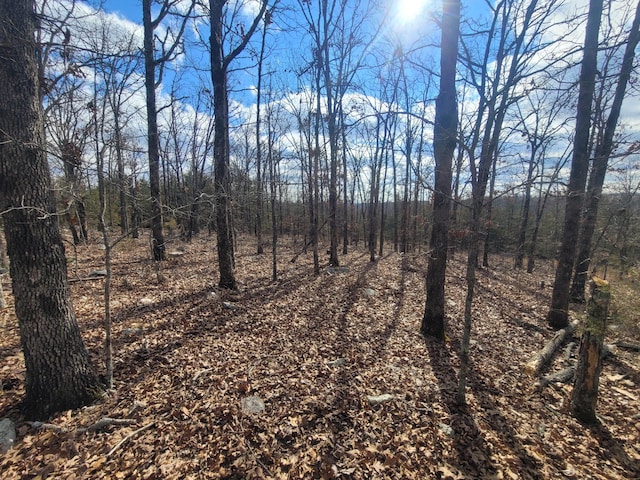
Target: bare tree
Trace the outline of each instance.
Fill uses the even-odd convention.
[[[597,143],[591,171],[587,187],[584,211],[578,242],[575,272],[571,288],[571,298],[576,301],[585,302],[584,292],[589,269],[592,250],[592,238],[595,231],[599,205],[610,157],[615,147],[614,136],[630,76],[632,72],[636,48],[640,39],[640,1],[637,5],[633,22],[629,32],[613,101],[604,129],[603,136]]]
[[[550,310],[547,315],[547,321],[550,326],[557,329],[563,328],[568,325],[568,310],[570,298],[570,284],[576,253],[581,211],[583,204],[585,187],[589,164],[588,150],[591,121],[591,110],[595,87],[595,79],[597,72],[597,64],[598,42],[603,6],[603,0],[590,0],[580,77],[573,155],[565,209],[564,225],[555,278]]]
[[[218,259],[220,274],[219,287],[226,289],[237,289],[234,269],[235,267],[231,213],[231,196],[229,174],[229,111],[227,78],[229,66],[245,48],[257,28],[267,9],[268,0],[261,0],[260,9],[245,31],[243,26],[238,42],[225,52],[225,39],[228,39],[229,27],[225,22],[227,11],[227,0],[209,0],[209,16],[211,33],[210,40],[210,55],[211,79],[213,87],[215,124],[214,129],[214,187]]]
[[[457,136],[458,112],[456,94],[456,72],[460,18],[460,0],[444,0],[443,6],[441,53],[440,68],[441,72],[439,92],[436,102],[436,115],[434,133],[435,179],[433,198],[433,224],[430,245],[430,252],[426,280],[426,304],[421,326],[421,333],[441,340],[445,338],[444,312],[445,302],[445,279],[451,206],[452,162]]]
[[[156,88],[161,83],[164,64],[172,59],[177,52],[185,28],[190,15],[194,7],[194,2],[190,2],[186,14],[181,14],[178,8],[182,2],[178,0],[142,0],[144,36],[145,80],[148,139],[149,177],[151,190],[152,206],[151,226],[152,230],[152,248],[153,258],[157,261],[165,260],[165,243],[162,216],[162,202],[160,190],[160,156],[159,147],[156,96]],[[156,31],[163,21],[169,15],[177,15],[182,17],[179,27],[178,32],[172,32],[170,28],[165,31],[165,37],[160,41],[161,51],[156,57]],[[151,5],[159,2],[160,10],[156,18],[152,18]],[[156,77],[160,66],[158,78]]]

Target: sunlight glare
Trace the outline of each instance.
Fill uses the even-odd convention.
[[[401,22],[405,23],[409,23],[418,19],[425,14],[425,7],[429,0],[397,0],[397,12],[398,18]]]

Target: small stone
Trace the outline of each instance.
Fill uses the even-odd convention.
[[[241,407],[244,413],[260,413],[264,412],[265,408],[265,404],[259,397],[255,396],[251,396],[241,399]]]
[[[331,361],[327,362],[328,367],[329,366],[336,367],[341,367],[345,365],[346,365],[347,361],[345,358],[338,358],[338,359]]]
[[[232,303],[230,302],[224,301],[226,302],[222,302],[223,309],[224,308],[228,310],[236,310],[238,307]]]
[[[100,250],[106,250],[106,246],[103,244],[98,244],[97,247]]]
[[[383,395],[371,396],[367,396],[368,403],[372,406],[373,406],[391,401],[395,399],[395,396],[390,394],[381,394]]]
[[[370,288],[365,288],[363,292],[363,294],[367,297],[372,297],[376,295],[376,291]]]
[[[454,434],[452,427],[444,423],[439,423],[438,426],[440,430],[444,433],[449,436],[453,436]]]
[[[5,418],[0,421],[0,452],[5,453],[12,448],[15,443],[16,439],[16,434],[15,425],[11,419]]]
[[[137,302],[139,306],[149,306],[153,304],[154,302],[154,300],[150,298],[145,297],[140,299]]]
[[[145,332],[142,328],[126,328],[122,330],[122,334],[128,336],[139,335]]]
[[[104,277],[107,275],[107,271],[106,269],[102,269],[100,270],[95,270],[91,272],[90,272],[88,276],[92,278],[100,277]]]

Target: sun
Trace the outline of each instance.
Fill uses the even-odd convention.
[[[397,0],[397,19],[404,23],[410,23],[422,17],[425,13],[425,8],[429,0]]]

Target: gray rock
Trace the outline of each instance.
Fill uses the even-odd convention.
[[[376,295],[376,291],[368,287],[363,290],[363,294],[367,297],[372,297]]]
[[[122,334],[126,336],[140,335],[141,334],[145,331],[141,328],[126,328],[122,330]]]
[[[154,300],[150,298],[145,297],[140,299],[137,301],[138,306],[149,306],[153,304],[154,304]]]
[[[231,310],[237,310],[238,308],[239,307],[230,302],[226,301],[224,301],[223,303],[222,301],[222,306],[224,309]]]
[[[241,399],[241,405],[242,411],[246,413],[260,413],[264,412],[265,408],[265,404],[259,397],[255,396],[251,396]]]
[[[453,436],[454,434],[452,427],[444,423],[439,423],[438,428],[444,433],[449,436]]]
[[[341,367],[345,365],[346,365],[347,361],[345,358],[338,358],[335,360],[327,362],[328,367],[329,366],[336,367]]]
[[[373,406],[391,401],[395,399],[395,396],[390,394],[381,394],[383,395],[371,396],[367,396],[368,403],[372,406]]]
[[[16,439],[16,435],[15,426],[12,420],[5,418],[0,421],[0,449],[1,453],[6,453],[15,443]]]

